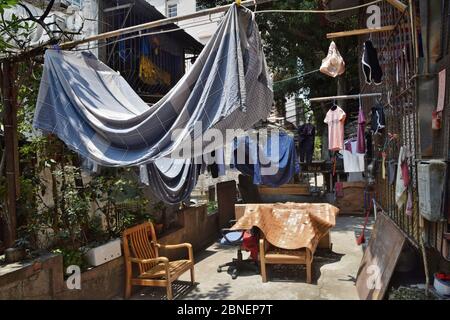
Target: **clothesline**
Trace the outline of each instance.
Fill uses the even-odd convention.
[[[275,84],[288,81],[299,78],[301,78],[307,75],[315,73],[320,71],[320,69],[315,69],[317,70],[314,70],[304,73],[303,74],[288,78],[277,81],[276,81],[272,84]]]
[[[255,12],[255,13],[259,14],[264,13],[304,13],[323,14],[338,13],[348,11],[350,11],[366,7],[383,1],[384,0],[376,0],[371,2],[355,6],[338,9],[324,10],[263,10]]]
[[[95,35],[83,39],[66,42],[60,45],[62,49],[66,49],[73,48],[79,45],[91,42],[115,37],[131,33],[150,29],[191,19],[226,11],[233,5],[227,5],[219,7],[199,11],[195,13],[180,16],[172,17],[128,27],[121,29]],[[335,13],[354,10],[372,5],[380,2],[383,0],[376,0],[371,2],[356,6],[338,9],[328,10],[263,10],[254,12],[255,14],[266,13],[307,13],[318,14],[316,13],[324,14]],[[255,2],[253,0],[249,1],[244,1],[239,5],[246,6],[254,6]],[[255,4],[260,4],[270,2],[273,0],[259,0]]]

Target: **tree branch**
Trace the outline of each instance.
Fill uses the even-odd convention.
[[[55,0],[50,0],[50,1],[44,12],[39,19],[42,22],[44,22],[44,19],[47,17],[51,10],[54,4]]]

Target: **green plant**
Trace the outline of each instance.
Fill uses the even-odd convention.
[[[218,205],[216,201],[209,201],[207,204],[207,213],[210,214],[215,213],[218,209]]]
[[[65,271],[69,266],[74,265],[75,265],[79,266],[81,270],[85,270],[87,268],[87,264],[85,262],[83,258],[83,252],[78,249],[57,248],[51,251],[56,254],[61,254],[63,257],[63,266]]]

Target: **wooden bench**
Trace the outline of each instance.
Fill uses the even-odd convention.
[[[262,186],[258,186],[259,193],[262,195],[292,195],[307,196],[311,194],[308,185],[296,184],[286,184],[275,188],[275,187]]]
[[[125,264],[125,298],[130,298],[132,286],[138,285],[141,286],[147,286],[166,287],[167,295],[167,299],[173,299],[172,286],[172,282],[176,280],[185,272],[190,270],[192,284],[194,284],[194,262],[192,245],[188,243],[173,245],[166,245],[158,244],[154,228],[152,222],[148,222],[126,229],[123,234],[123,244]],[[183,248],[187,249],[188,258],[184,260],[170,261],[168,258],[159,256],[159,248],[170,250]],[[133,276],[133,264],[137,266],[137,275]]]

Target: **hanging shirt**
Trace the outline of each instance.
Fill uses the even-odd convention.
[[[338,105],[335,110],[330,109],[327,113],[324,121],[328,126],[328,132],[329,150],[334,151],[338,151],[344,149],[344,125],[346,114]]]
[[[344,172],[348,173],[363,172],[365,169],[364,154],[360,154],[356,152],[356,148],[357,142],[356,140],[350,140],[345,143],[346,147],[348,145],[352,146],[349,148],[345,147],[345,149],[341,151],[341,154],[343,154],[344,170]],[[353,151],[348,151],[348,149],[350,149]]]
[[[384,129],[385,125],[385,117],[384,110],[383,106],[379,103],[378,103],[373,107],[372,108],[372,122],[371,129],[374,135],[380,132]]]
[[[311,163],[312,161],[314,151],[315,129],[314,125],[307,123],[302,125],[298,128],[299,144],[300,162],[302,162]]]
[[[358,116],[358,120],[357,141],[357,153],[363,154],[366,152],[365,135],[365,127],[366,121],[363,109],[360,107]]]

